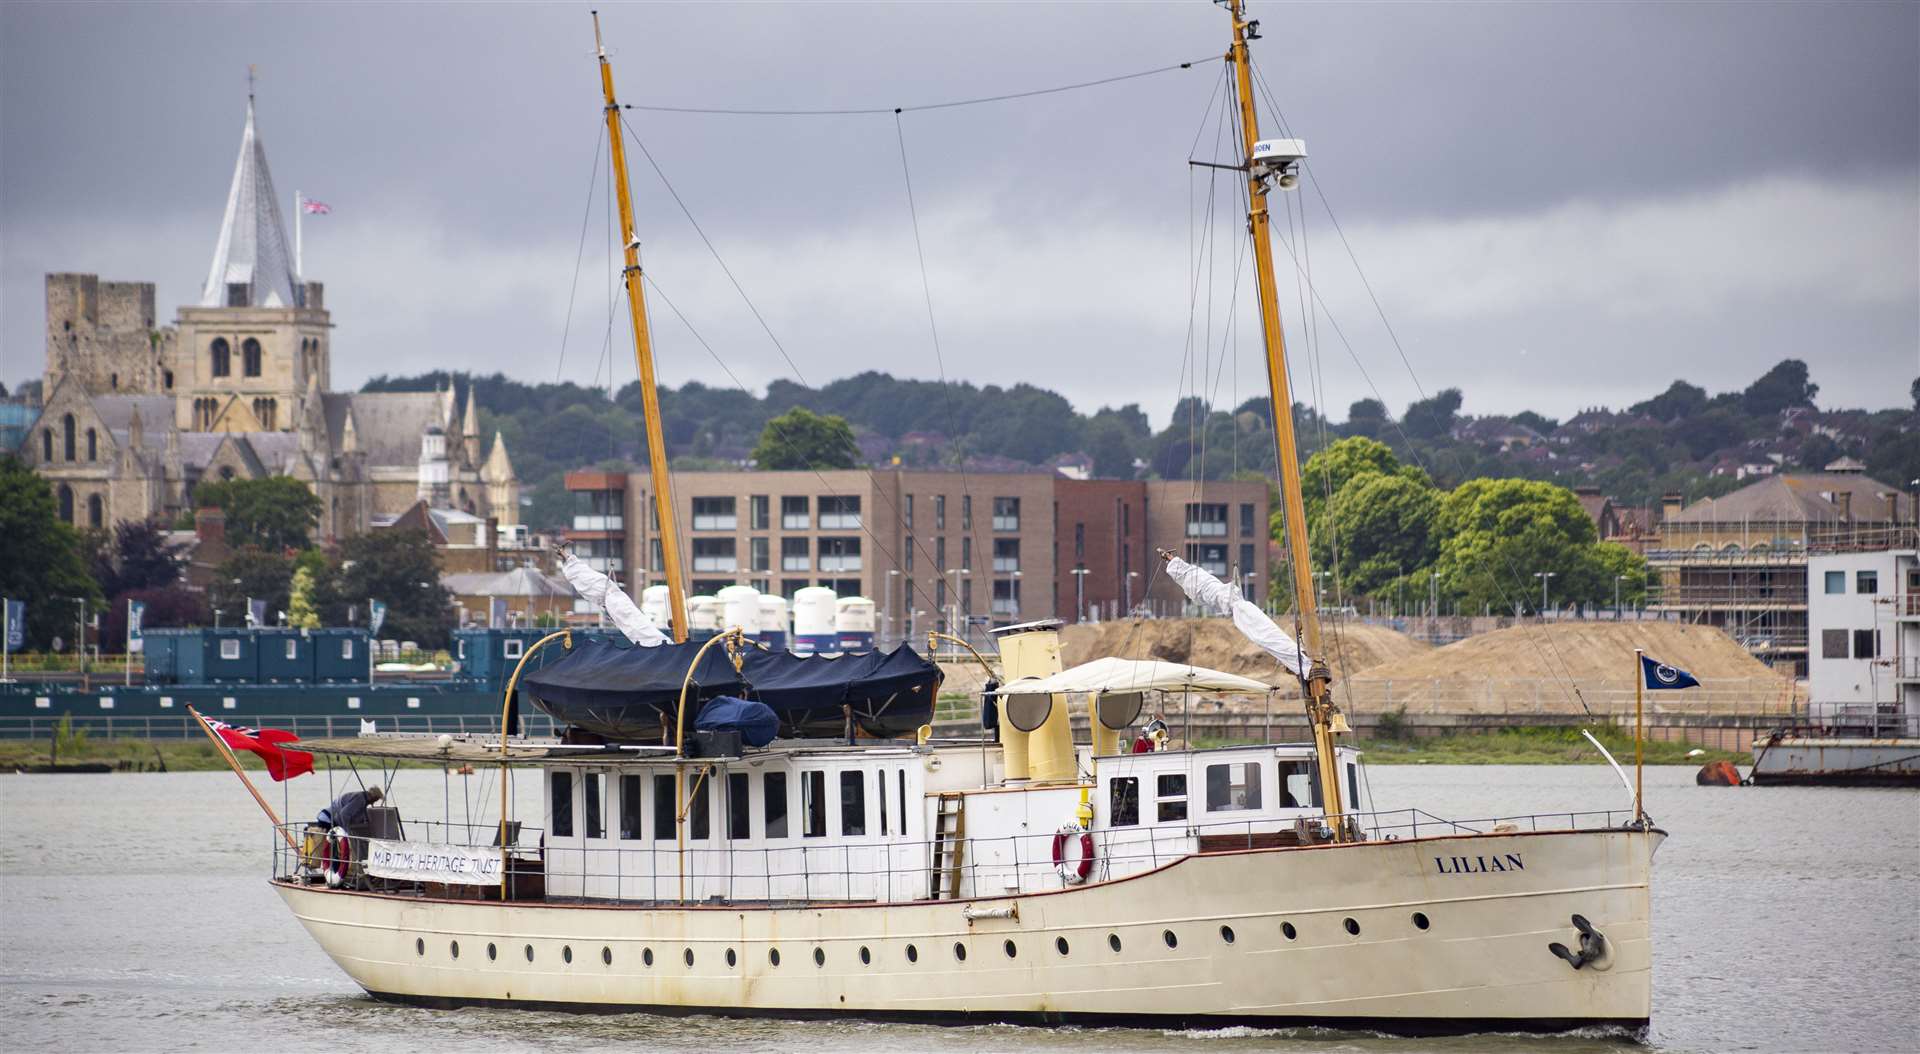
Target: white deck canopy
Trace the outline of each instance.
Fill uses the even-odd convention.
[[[999,687],[994,695],[1131,693],[1150,690],[1175,691],[1267,693],[1275,690],[1274,686],[1234,674],[1186,664],[1149,660],[1131,660],[1115,657],[1103,657],[1044,678],[1027,678]]]

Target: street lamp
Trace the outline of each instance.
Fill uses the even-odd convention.
[[[1076,622],[1081,622],[1085,620],[1085,609],[1084,586],[1085,578],[1090,572],[1087,568],[1080,566],[1070,571],[1076,578]]]
[[[1615,587],[1615,609],[1616,621],[1619,621],[1621,617],[1621,582],[1628,576],[1624,575],[1614,575]]]
[[[963,614],[960,600],[959,577],[970,575],[970,570],[965,568],[952,568],[943,573],[955,576],[953,591],[950,607],[953,614],[948,628],[964,640],[967,636],[965,626],[961,619]]]
[[[1134,609],[1132,597],[1133,579],[1140,577],[1140,572],[1131,570],[1126,573],[1124,582],[1126,610],[1130,616]]]
[[[1544,619],[1548,604],[1548,587],[1550,579],[1557,576],[1557,572],[1536,572],[1533,577],[1540,578],[1542,585],[1542,599],[1540,607],[1540,615]]]
[[[895,610],[893,606],[894,582],[901,574],[900,570],[891,568],[887,570],[885,600],[887,613],[886,620],[888,633],[897,641],[899,637],[894,632],[896,624]]]

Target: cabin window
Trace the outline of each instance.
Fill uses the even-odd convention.
[[[1348,789],[1347,807],[1349,811],[1357,810],[1360,802],[1358,779],[1358,766],[1354,763],[1347,763],[1346,770]]]
[[[825,773],[820,771],[801,772],[801,779],[804,837],[825,837],[826,828]]]
[[[636,840],[642,838],[642,777],[634,774],[620,776],[619,793],[619,838],[627,840]]]
[[[1157,822],[1184,821],[1188,816],[1187,797],[1187,776],[1182,774],[1163,774],[1157,777]]]
[[[674,841],[676,828],[675,807],[676,798],[675,779],[672,775],[657,775],[653,777],[654,828],[656,840]]]
[[[840,775],[840,798],[841,834],[845,837],[865,836],[867,825],[864,776],[859,771],[843,771]]]
[[[898,801],[899,833],[903,835],[908,834],[906,796],[906,772],[904,768],[899,770],[897,782],[899,795]]]
[[[692,840],[707,840],[710,834],[709,789],[711,775],[703,778],[696,773],[692,778],[692,783],[687,811],[687,837]]]
[[[1871,660],[1879,657],[1879,634],[1877,630],[1867,629],[1858,629],[1853,631],[1853,658]]]
[[[583,796],[584,838],[597,839],[605,837],[603,810],[603,775],[596,772],[590,772],[583,776]]]
[[[1137,777],[1113,778],[1109,784],[1109,826],[1131,826],[1139,823],[1139,781]]]
[[[573,777],[571,772],[562,770],[551,772],[551,829],[554,837],[571,837],[573,833]]]
[[[1284,761],[1279,764],[1280,786],[1280,806],[1284,808],[1309,808],[1313,802],[1312,783],[1312,767],[1309,761]]]
[[[1262,806],[1261,793],[1261,766],[1255,762],[1208,765],[1206,770],[1207,811],[1259,810]]]
[[[238,639],[225,639],[220,642],[220,659],[225,660],[238,660],[240,656],[240,643]]]
[[[1858,570],[1856,574],[1856,592],[1865,595],[1877,594],[1877,570]],[[90,458],[92,447],[92,433],[90,429],[89,434],[89,440]]]
[[[349,638],[342,641],[340,655],[341,659],[352,659],[354,656],[354,644],[353,640]]]
[[[1825,593],[1831,595],[1844,594],[1846,590],[1846,577],[1844,571],[1826,571],[1824,579]]]
[[[882,837],[889,835],[888,800],[885,769],[875,772],[876,782],[879,833]]]
[[[297,658],[298,646],[298,641],[294,639],[290,639],[285,642],[285,658],[291,660]]]
[[[503,641],[503,658],[516,659],[522,656],[525,642],[518,638],[509,638]]]
[[[784,838],[788,836],[787,824],[788,802],[787,775],[783,773],[770,772],[763,775],[762,789],[765,838]]]
[[[727,778],[727,838],[743,840],[750,838],[750,776],[746,773],[730,773]]]

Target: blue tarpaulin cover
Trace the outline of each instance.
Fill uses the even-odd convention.
[[[738,730],[746,746],[765,747],[776,739],[780,723],[778,715],[764,703],[727,696],[719,696],[707,703],[699,712],[695,729],[707,731]]]
[[[787,736],[834,736],[844,731],[844,707],[851,707],[854,722],[871,736],[904,736],[931,720],[942,676],[937,666],[904,644],[895,650],[827,656],[799,656],[783,651],[748,650],[738,672],[720,645],[708,650],[700,660],[689,697],[701,704],[724,695],[759,702],[774,710]],[[701,646],[695,642],[644,648],[616,640],[577,639],[574,647],[563,656],[521,677],[521,691],[558,721],[612,740],[660,742],[677,706],[683,681]]]

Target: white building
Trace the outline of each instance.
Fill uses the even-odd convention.
[[[1815,716],[1883,714],[1905,716],[1909,724],[1920,719],[1920,560],[1913,548],[1810,556],[1808,567],[1808,612],[1810,631],[1810,699]]]

